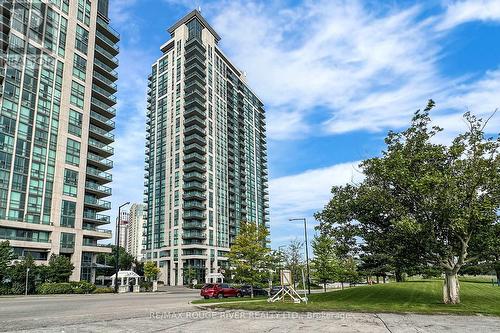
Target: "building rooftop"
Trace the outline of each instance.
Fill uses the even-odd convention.
[[[174,31],[180,26],[185,24],[192,20],[192,19],[197,18],[205,28],[209,30],[214,37],[217,42],[221,39],[219,35],[217,33],[210,25],[201,14],[200,10],[195,9],[186,15],[180,20],[178,21],[172,26],[168,29],[168,31],[171,35],[173,38]]]

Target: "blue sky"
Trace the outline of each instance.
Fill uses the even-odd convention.
[[[250,85],[266,104],[270,182],[271,237],[273,248],[283,245],[295,238],[304,239],[301,223],[287,222],[289,217],[308,217],[311,236],[315,223],[312,215],[328,202],[331,186],[359,181],[362,177],[357,167],[358,161],[380,154],[387,130],[405,128],[416,109],[424,107],[430,97],[437,102],[433,120],[447,130],[437,139],[444,143],[465,128],[460,116],[468,109],[481,116],[490,115],[500,103],[500,0],[431,1],[362,0],[294,1],[275,0],[255,1],[110,0],[112,26],[121,33],[116,151],[115,155],[113,208],[126,201],[142,202],[143,194],[146,80],[151,64],[160,54],[159,47],[169,39],[167,29],[189,11],[200,6],[205,17],[222,37],[220,46],[239,68],[247,72]],[[500,129],[500,114],[489,123],[488,131],[498,133]]]

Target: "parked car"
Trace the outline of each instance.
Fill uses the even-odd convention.
[[[214,284],[205,284],[201,290],[200,295],[206,299],[213,297],[213,298],[236,297],[242,297],[242,293],[241,293],[240,289],[232,287],[225,283],[218,283]]]
[[[254,296],[269,296],[269,294],[266,290],[259,287],[254,286],[253,288]],[[249,285],[243,285],[240,289],[242,296],[251,296],[251,286]]]
[[[270,296],[274,296],[276,294],[281,290],[281,286],[279,285],[277,286],[273,286],[270,290]],[[288,290],[288,287],[284,286],[285,290]]]

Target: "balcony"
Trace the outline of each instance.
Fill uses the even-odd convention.
[[[191,162],[193,163],[188,163],[184,164],[183,170],[186,172],[188,172],[196,170],[201,172],[205,172],[206,170],[206,168],[204,164],[202,164],[195,162]]]
[[[112,120],[103,116],[95,111],[91,111],[90,114],[90,123],[103,128],[109,131],[113,130],[115,127],[115,122]]]
[[[84,211],[83,218],[84,221],[93,223],[98,225],[102,225],[109,224],[110,222],[110,217],[106,215],[98,214],[94,212]]]
[[[185,191],[194,190],[205,190],[206,188],[206,186],[202,183],[193,181],[191,182],[185,182],[183,187]]]
[[[118,78],[118,74],[114,69],[103,62],[96,58],[95,57],[94,62],[95,68],[99,70],[102,75],[106,77],[110,80],[115,82]]]
[[[206,157],[204,155],[197,153],[189,153],[191,154],[186,154],[183,159],[185,163],[192,162],[198,162],[203,163],[206,161]]]
[[[106,111],[111,107],[116,104],[117,99],[116,96],[104,89],[96,85],[92,85],[92,94],[96,97],[91,99],[95,100],[95,105],[99,102],[101,103],[96,106],[98,106],[102,108]],[[116,115],[116,111],[111,109],[110,114],[111,112],[114,117]],[[94,103],[94,101],[91,102]]]
[[[182,228],[187,230],[190,229],[196,229],[201,230],[206,229],[206,224],[202,222],[196,221],[192,221],[194,222],[185,222],[182,224]]]
[[[206,195],[204,192],[198,191],[188,191],[190,192],[185,192],[183,196],[183,199],[187,200],[194,199],[200,200],[204,200],[206,199]]]
[[[185,99],[185,109],[196,108],[204,109],[205,107],[205,98],[201,98],[198,94],[190,93]]]
[[[204,210],[206,209],[206,205],[197,201],[186,201],[183,206],[184,210]]]
[[[86,225],[81,229],[85,230],[103,234],[101,238],[111,238],[112,232],[111,230],[106,229],[98,228],[94,226],[90,226]]]
[[[188,66],[185,67],[185,74],[186,76],[196,73],[203,76],[205,75],[205,67],[197,63],[193,63]]]
[[[86,191],[95,195],[99,198],[107,197],[111,195],[112,191],[110,187],[100,185],[92,182],[86,181],[85,183],[85,187]]]
[[[191,125],[193,126],[185,127],[184,132],[186,136],[190,135],[191,134],[198,134],[205,135],[206,131],[201,127],[197,125]]]
[[[205,122],[205,118],[204,118],[197,116],[193,116],[189,117],[185,117],[184,125],[187,127],[191,126],[192,125],[197,125],[201,127],[205,127],[206,126]]]
[[[91,100],[91,104],[92,110],[97,111],[97,112],[102,114],[107,117],[111,118],[115,116],[116,116],[116,109],[111,106],[111,104],[115,104],[116,103],[108,99],[109,104],[105,103],[94,97],[92,97]]]
[[[61,242],[59,252],[62,253],[71,254],[69,253],[74,253],[75,242]]]
[[[192,38],[187,41],[185,45],[185,58],[187,59],[193,56],[197,56],[203,58],[201,59],[205,59],[205,50],[206,50],[201,41],[195,38]]]
[[[104,48],[99,45],[95,45],[96,56],[97,58],[98,56],[101,61],[108,63],[107,64],[113,68],[117,68],[119,64],[119,60],[117,59],[115,55],[108,51]]]
[[[87,164],[94,167],[99,170],[101,171],[105,171],[111,169],[113,166],[113,161],[110,160],[102,157],[98,155],[92,153],[88,153],[87,156]]]
[[[92,124],[91,123],[89,128],[90,132],[90,136],[94,138],[107,144],[113,143],[114,141],[114,134],[106,130]]]
[[[184,114],[184,118],[187,119],[194,116],[198,116],[204,119],[206,117],[206,113],[204,109],[205,108],[193,107],[195,106],[189,108],[185,108]]]
[[[197,152],[203,154],[206,152],[205,147],[200,145],[196,143],[195,143],[188,145],[184,146],[184,152],[187,153]]]
[[[93,152],[101,156],[105,157],[109,157],[113,155],[114,153],[114,149],[106,144],[89,137],[88,144],[89,151]]]
[[[206,92],[205,83],[204,81],[196,80],[187,80],[186,78],[185,82],[186,82],[184,89],[185,93],[187,93],[190,91],[196,90],[202,92],[203,94],[203,96]]]
[[[197,239],[202,240],[206,239],[206,237],[205,233],[199,232],[184,232],[182,236],[182,239]]]
[[[93,74],[93,80],[96,84],[105,89],[113,93],[117,93],[117,84],[111,80],[107,77],[103,75],[98,72],[94,71]]]
[[[195,134],[187,136],[186,136],[184,140],[184,144],[186,145],[194,143],[197,143],[201,145],[205,145],[206,143],[205,138],[202,136]]]
[[[96,210],[97,211],[103,211],[111,209],[111,202],[99,199],[93,197],[85,196],[84,203],[84,205]]]
[[[108,183],[112,181],[112,175],[109,173],[100,171],[100,170],[89,167],[87,167],[86,171],[86,175],[88,178],[93,180],[100,184],[104,184]]]
[[[188,172],[190,173],[185,173],[183,177],[184,180],[193,180],[204,181],[206,180],[206,176],[203,174],[199,172]]]
[[[105,20],[98,16],[97,19],[97,26],[103,33],[108,35],[108,38],[116,43],[120,40],[120,34],[110,26],[109,25]]]
[[[119,53],[119,48],[115,41],[113,41],[102,33],[103,32],[97,31],[96,34],[96,45],[97,43],[101,44],[102,45],[109,50],[109,52],[115,53],[115,55]],[[103,42],[101,43],[98,42]]]

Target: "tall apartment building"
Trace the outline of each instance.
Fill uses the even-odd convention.
[[[161,46],[162,55],[152,66],[152,72],[149,77],[147,124],[145,199],[147,206],[147,217],[144,234],[144,260],[155,260],[161,269],[161,280],[171,285],[187,284],[190,277],[203,282],[207,273],[223,272],[231,244],[238,233],[240,222],[245,220],[267,226],[268,219],[267,160],[265,125],[265,115],[263,104],[247,85],[245,75],[224,55],[218,44],[220,37],[198,11],[194,10],[168,29],[171,39]]]
[[[111,160],[115,111],[116,74],[119,35],[108,24],[108,0],[1,0],[0,5],[1,47],[0,90],[0,240],[9,240],[17,256],[32,255],[37,263],[46,263],[51,254],[61,254],[70,258],[75,267],[71,280],[93,280],[96,255],[103,252],[110,252],[110,248],[98,246],[98,241],[111,238],[111,232],[97,227],[111,223],[109,216],[100,214],[110,208],[110,202],[102,199],[111,196],[111,188],[104,186],[111,181],[110,169],[114,166]]]
[[[126,211],[121,211],[121,217],[118,221],[118,217],[117,220],[117,225],[119,225],[119,231],[120,235],[119,242],[119,246],[124,248],[126,250],[128,247],[128,243],[129,223],[129,213]]]
[[[136,258],[139,262],[142,258],[142,246],[144,223],[144,209],[145,205],[135,203],[131,205],[129,216],[129,226],[128,233],[127,252]]]

